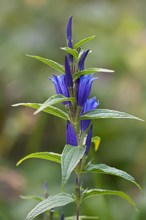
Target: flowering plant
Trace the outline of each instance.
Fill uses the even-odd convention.
[[[65,57],[64,66],[52,60],[37,56],[27,55],[41,61],[62,74],[58,75],[53,75],[50,79],[54,86],[57,94],[52,96],[42,104],[36,103],[19,103],[12,106],[27,106],[36,109],[35,114],[36,114],[42,111],[66,120],[66,144],[61,154],[50,152],[39,152],[31,154],[25,157],[18,162],[17,165],[30,158],[39,158],[55,162],[61,165],[62,176],[61,193],[45,198],[46,199],[41,198],[39,203],[30,211],[25,220],[31,220],[43,213],[46,216],[52,216],[46,219],[56,219],[55,214],[53,218],[53,211],[58,207],[62,207],[70,203],[76,203],[76,215],[71,217],[56,217],[62,220],[65,219],[96,219],[95,217],[81,216],[80,213],[80,206],[84,200],[90,197],[98,195],[114,195],[122,197],[135,207],[135,204],[128,195],[120,191],[101,189],[84,189],[81,183],[81,176],[90,173],[96,173],[113,175],[119,177],[120,177],[133,183],[140,189],[141,189],[139,185],[132,176],[123,171],[104,164],[93,164],[88,158],[91,142],[95,143],[95,149],[98,150],[99,140],[99,136],[92,137],[92,131],[93,129],[92,120],[96,120],[102,118],[123,118],[141,120],[141,119],[123,112],[106,109],[99,109],[99,101],[95,97],[89,98],[92,85],[92,83],[98,78],[93,75],[98,72],[113,72],[111,70],[100,68],[89,68],[85,69],[85,60],[90,50],[85,50],[81,49],[82,45],[95,37],[96,36],[91,36],[84,39],[73,45],[72,34],[72,17],[70,17],[68,21],[66,32],[67,43],[67,47],[60,48],[66,51],[67,55]],[[70,194],[65,192],[65,187],[72,172],[74,172],[76,177],[74,190]],[[64,110],[54,106],[59,103],[63,103]]]

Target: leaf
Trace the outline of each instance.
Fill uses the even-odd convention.
[[[95,35],[91,36],[90,36],[81,40],[77,43],[74,45],[74,49],[78,49],[80,46],[89,41],[95,38]]]
[[[32,158],[41,159],[48,160],[53,162],[60,163],[61,163],[61,155],[56,153],[48,152],[36,152],[38,153],[33,153],[26,156],[17,162],[17,166],[19,165],[24,161],[28,159],[34,159]]]
[[[62,175],[62,185],[64,186],[69,178],[72,172],[79,162],[83,156],[85,152],[85,148],[84,148],[80,146],[76,146],[66,145],[64,148],[63,152],[62,153],[61,161]]]
[[[26,220],[31,220],[33,219],[42,213],[43,213],[54,208],[64,206],[70,203],[74,202],[74,200],[70,194],[62,193],[52,196],[49,196],[49,197],[38,204],[30,211],[26,218]]]
[[[26,56],[34,58],[46,64],[52,68],[58,71],[59,72],[64,73],[64,66],[52,60],[44,58],[39,56],[31,55],[26,54]]]
[[[97,151],[99,147],[101,139],[99,136],[94,136],[96,137],[92,137],[91,142],[94,143],[95,149],[95,151]]]
[[[92,110],[87,112],[80,117],[80,120],[91,119],[107,118],[116,118],[123,119],[121,118],[133,119],[141,121],[145,121],[144,120],[129,114],[126,114],[128,113],[113,110],[105,109],[95,109],[97,110]]]
[[[79,220],[85,220],[83,219],[93,220],[91,219],[95,220],[99,219],[99,217],[91,216],[79,216]],[[65,220],[76,220],[76,216],[68,216],[70,217],[65,217]]]
[[[101,68],[87,68],[87,69],[74,73],[73,78],[74,80],[78,79],[81,75],[86,75],[98,72],[106,72],[104,73],[108,72],[106,73],[114,72],[114,70],[107,69]]]
[[[68,120],[68,114],[66,113],[62,110],[53,106],[49,106],[42,111],[58,117],[63,119]],[[35,109],[39,109],[40,108],[42,104],[38,103],[20,103],[12,105],[14,107],[21,106],[25,106],[30,107]]]
[[[78,52],[74,49],[67,47],[61,47],[61,49],[66,51],[68,53],[72,55],[73,55],[73,56],[76,60],[78,57]]]
[[[68,98],[60,94],[59,94],[52,96],[42,104],[38,110],[34,112],[36,113],[33,114],[36,114],[40,112],[41,111],[42,111],[51,105],[52,105],[66,101],[72,101],[73,103],[74,98],[72,97]]]
[[[133,177],[124,171],[117,169],[113,167],[108,166],[104,164],[94,164],[88,163],[86,167],[85,166],[85,171],[96,173],[102,174],[106,174],[113,175],[119,177],[120,177],[129,181],[133,183],[141,190],[141,188],[139,184],[137,183]]]
[[[91,197],[98,195],[113,195],[121,197],[126,200],[133,206],[136,208],[136,205],[135,204],[129,196],[121,191],[110,190],[102,189],[91,189],[89,190],[85,190],[85,192],[83,192],[83,200],[88,198]]]
[[[32,200],[39,201],[39,202],[43,200],[44,198],[43,197],[31,195],[29,196],[20,195],[20,198],[27,200]]]

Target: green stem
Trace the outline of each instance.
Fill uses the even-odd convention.
[[[80,202],[81,198],[80,183],[80,175],[77,175],[76,180],[76,197],[77,201],[76,204],[76,220],[79,220],[80,212]]]

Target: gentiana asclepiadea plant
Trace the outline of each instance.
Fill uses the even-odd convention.
[[[49,196],[46,198],[36,197],[28,197],[33,199],[37,199],[39,202],[29,213],[26,218],[26,220],[31,220],[41,214],[43,219],[71,219],[77,219],[75,220],[84,219],[99,219],[94,216],[81,216],[80,209],[82,202],[90,197],[101,195],[115,195],[121,197],[129,202],[132,206],[136,207],[135,204],[128,195],[121,191],[105,189],[84,189],[84,183],[81,182],[81,176],[90,173],[96,173],[113,175],[124,179],[136,185],[141,190],[140,186],[131,175],[123,171],[104,164],[93,164],[88,158],[91,142],[95,143],[96,150],[98,149],[99,141],[99,136],[92,137],[93,126],[91,121],[106,118],[120,118],[133,119],[143,121],[142,119],[126,113],[113,110],[99,108],[99,102],[95,96],[90,98],[90,94],[92,85],[97,78],[96,76],[98,72],[114,72],[112,70],[101,68],[89,68],[85,69],[85,60],[90,51],[91,50],[84,50],[80,47],[90,40],[91,40],[96,36],[91,36],[84,39],[73,45],[72,34],[72,15],[68,20],[66,32],[67,46],[62,48],[67,53],[64,62],[64,66],[52,60],[37,56],[27,55],[28,56],[36,59],[46,64],[58,72],[59,72],[59,75],[54,75],[49,79],[54,86],[56,91],[56,94],[50,97],[43,104],[37,103],[19,103],[12,106],[27,106],[36,109],[34,115],[42,111],[60,118],[66,121],[66,144],[61,154],[50,152],[39,152],[31,154],[25,157],[18,162],[17,165],[30,158],[39,158],[57,163],[61,166],[62,175],[61,192],[58,194]],[[70,203],[75,203],[76,207],[75,216],[65,217],[62,213],[61,217],[57,217],[54,210],[58,207],[62,207]],[[72,172],[74,172],[76,177],[74,188],[71,193],[65,193],[65,187]],[[56,106],[58,103],[62,103],[64,107],[64,111]],[[52,217],[45,218],[47,215]]]

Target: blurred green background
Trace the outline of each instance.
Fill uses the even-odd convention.
[[[146,12],[146,0],[124,0],[120,1],[112,0],[52,0],[0,0],[0,220],[17,220],[24,219],[36,202],[23,200],[18,196],[31,194],[44,195],[44,182],[48,181],[50,195],[60,192],[60,166],[40,160],[30,160],[16,168],[16,162],[24,156],[32,152],[47,151],[61,152],[65,143],[65,124],[63,120],[52,117],[44,113],[34,116],[32,110],[28,108],[11,108],[12,104],[20,102],[43,102],[54,93],[54,89],[48,78],[55,72],[43,63],[25,56],[25,54],[33,54],[52,59],[63,64],[65,52],[58,49],[66,44],[65,39],[65,30],[67,21],[70,15],[73,15],[73,37],[75,43],[81,39],[95,34],[96,38],[83,47],[86,49],[90,48],[92,52],[88,57],[85,67],[101,67],[114,69],[116,73],[99,74],[99,79],[93,84],[92,94],[97,96],[100,101],[100,108],[108,108],[127,112],[146,120]],[[91,175],[84,177],[84,187],[92,187],[122,190],[132,197],[139,209],[138,213],[126,201],[116,197],[96,197],[85,202],[82,207],[82,214],[99,216],[101,220],[146,220],[146,145],[145,124],[140,122],[127,120],[109,120],[94,121],[94,134],[101,137],[100,149],[95,154],[91,149],[91,154],[96,162],[104,163],[124,170],[133,175],[143,188],[143,193],[139,192],[137,188],[126,181],[114,177]],[[74,214],[74,207],[69,206],[63,209],[66,215]],[[71,190],[74,182],[74,176],[71,177],[67,190]]]

